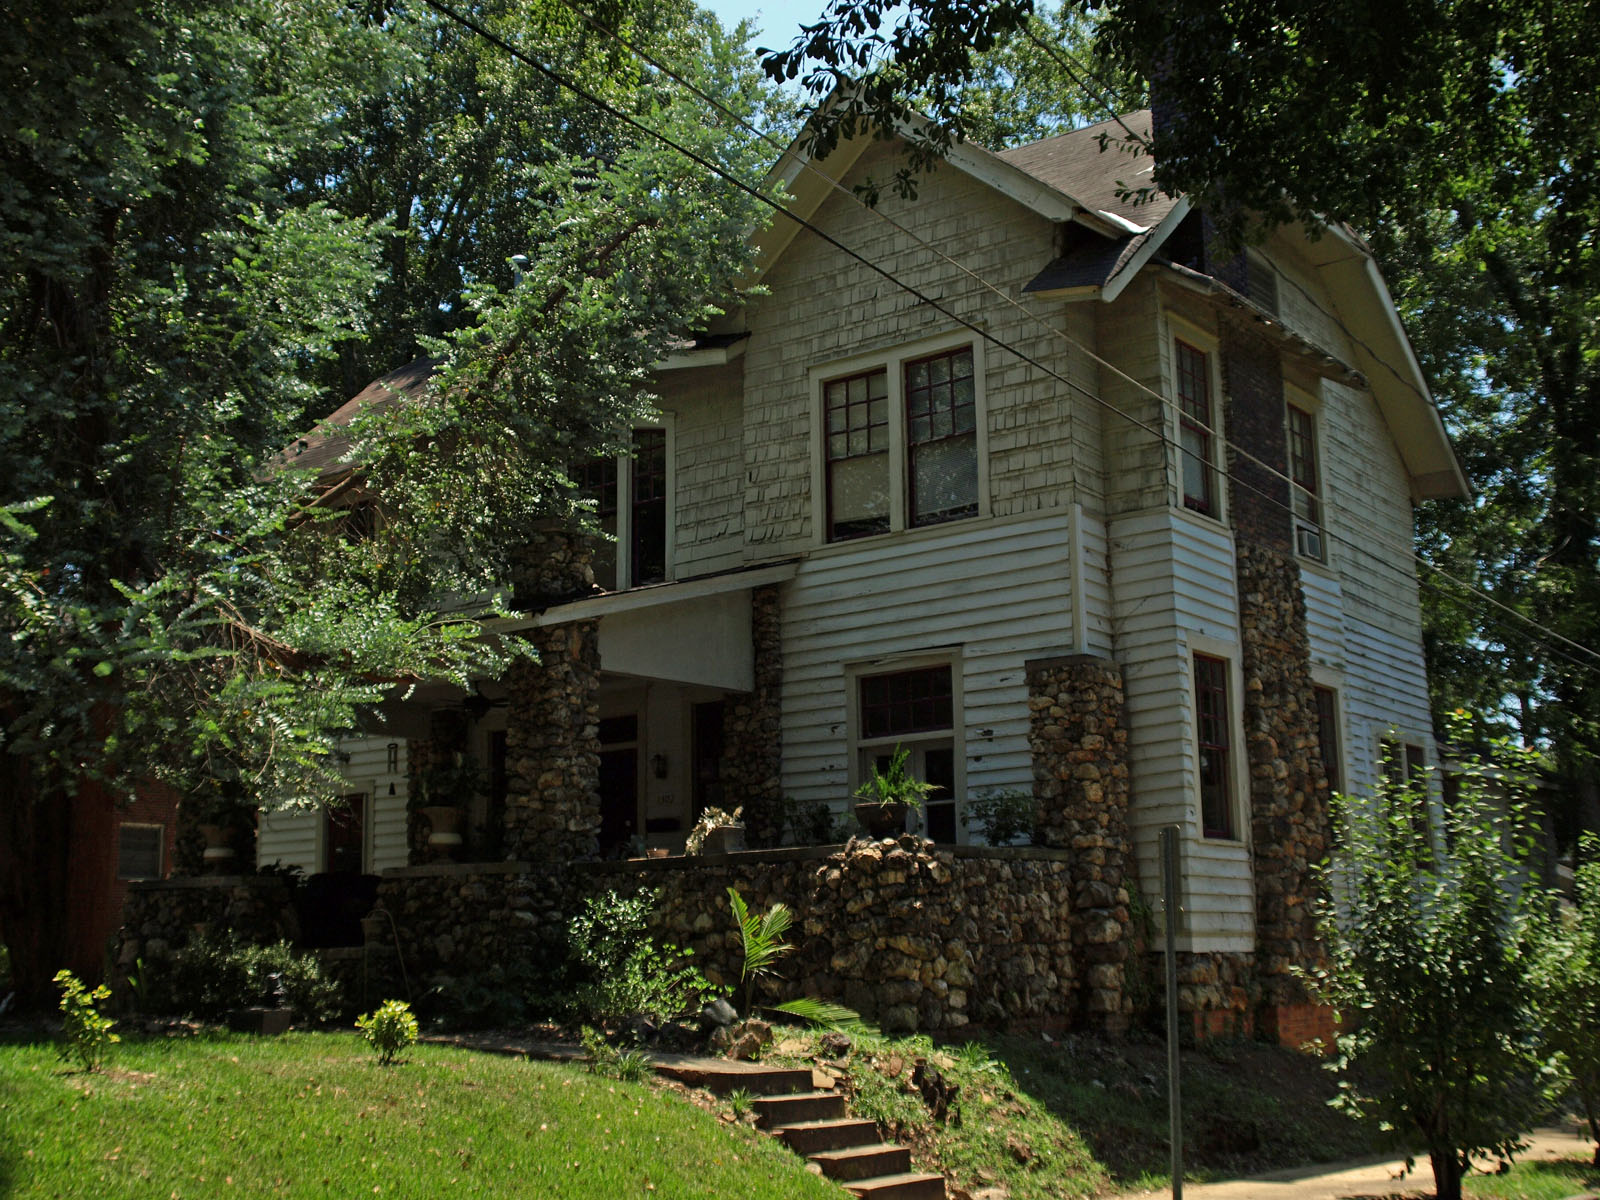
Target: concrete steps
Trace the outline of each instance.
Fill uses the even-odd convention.
[[[910,1149],[881,1141],[874,1121],[849,1117],[844,1097],[836,1091],[814,1089],[811,1071],[761,1067],[746,1063],[728,1063],[725,1068],[712,1059],[669,1067],[658,1063],[657,1069],[685,1080],[692,1073],[697,1084],[723,1094],[741,1087],[757,1097],[750,1102],[759,1126],[775,1136],[861,1200],[946,1200],[944,1176],[911,1171]]]

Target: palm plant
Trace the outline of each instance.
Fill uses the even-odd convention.
[[[741,976],[743,995],[742,1011],[747,1015],[752,1011],[754,986],[758,978],[777,977],[775,963],[794,949],[793,945],[783,940],[793,922],[793,913],[783,902],[775,902],[762,914],[752,913],[742,895],[733,886],[726,889],[740,933],[743,953]],[[813,997],[799,997],[782,1003],[759,1005],[763,1009],[791,1016],[819,1025],[839,1027],[860,1025],[860,1016],[850,1009],[838,1004]]]

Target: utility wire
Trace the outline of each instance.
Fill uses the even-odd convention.
[[[715,162],[615,107],[553,68],[543,64],[443,0],[423,0],[430,7],[481,36],[539,74],[639,132],[663,144],[808,231],[858,263],[985,341],[1095,402],[1184,456],[1193,456],[1163,430],[1154,427],[1011,345],[851,248],[777,200],[742,181]],[[664,65],[575,8],[586,21],[765,140],[773,140]],[[1035,320],[1043,320],[1006,295],[1003,291],[882,213],[891,224]],[[1600,653],[1552,631],[1441,570],[1452,582],[1501,608],[1534,629],[1560,639],[1600,662]],[[1061,331],[1056,331],[1101,365],[1111,369],[1169,409],[1177,409],[1174,403]],[[1401,571],[1395,564],[1376,555],[1367,547],[1325,528],[1323,535],[1394,571]],[[1217,440],[1240,456],[1294,487],[1298,486],[1289,476],[1221,437]],[[1292,506],[1234,474],[1233,482],[1292,514]],[[1382,609],[1387,616],[1410,623],[1409,616]],[[861,202],[839,183],[819,171],[821,177]],[[1429,569],[1437,569],[1408,547],[1411,556]],[[1208,462],[1207,470],[1218,470]],[[1414,577],[1401,572],[1408,581]]]

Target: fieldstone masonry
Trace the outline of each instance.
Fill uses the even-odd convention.
[[[724,723],[724,747],[718,770],[724,793],[732,803],[743,806],[748,839],[753,846],[775,846],[781,841],[783,817],[781,774],[781,707],[782,669],[779,589],[775,584],[752,589],[752,637],[754,656],[754,691],[727,700]]]
[[[1279,552],[1240,541],[1237,552],[1244,694],[1243,712],[1249,768],[1256,898],[1256,968],[1263,1002],[1271,1007],[1307,1003],[1304,987],[1293,973],[1295,967],[1311,969],[1322,962],[1322,949],[1315,930],[1316,866],[1328,850],[1328,782],[1321,755],[1312,682],[1304,600],[1296,562]]]
[[[597,853],[600,822],[598,713],[599,655],[597,622],[590,620],[537,628],[525,634],[536,647],[540,661],[517,660],[502,679],[509,696],[507,727],[507,794],[504,815],[504,848],[508,858],[541,861],[591,858]]]
[[[781,995],[808,994],[844,1002],[891,1030],[953,1030],[968,1025],[1065,1028],[1082,1007],[1072,941],[1069,854],[1041,848],[937,847],[906,834],[897,840],[684,858],[622,862],[461,864],[386,871],[379,898],[396,919],[405,961],[415,980],[469,976],[495,965],[543,962],[585,897],[611,889],[628,894],[644,886],[658,892],[652,934],[695,951],[695,963],[714,983],[737,983],[741,953],[725,889],[736,886],[754,911],[781,900],[797,913],[797,950],[781,964]]]
[[[1072,938],[1074,959],[1086,973],[1080,1000],[1091,1020],[1108,1029],[1125,1029],[1131,1005],[1125,986],[1125,966],[1130,950],[1129,872],[1133,864],[1127,824],[1129,781],[1124,693],[1120,668],[1111,662],[1088,654],[1030,661],[1026,665],[1030,713],[1030,745],[1033,759],[1036,835],[1041,844],[1066,851],[1072,898]]]

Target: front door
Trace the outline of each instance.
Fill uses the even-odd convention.
[[[638,831],[639,789],[639,722],[636,714],[602,719],[599,723],[599,738],[601,745],[599,770],[600,817],[599,849],[602,856],[609,857],[621,853]]]

